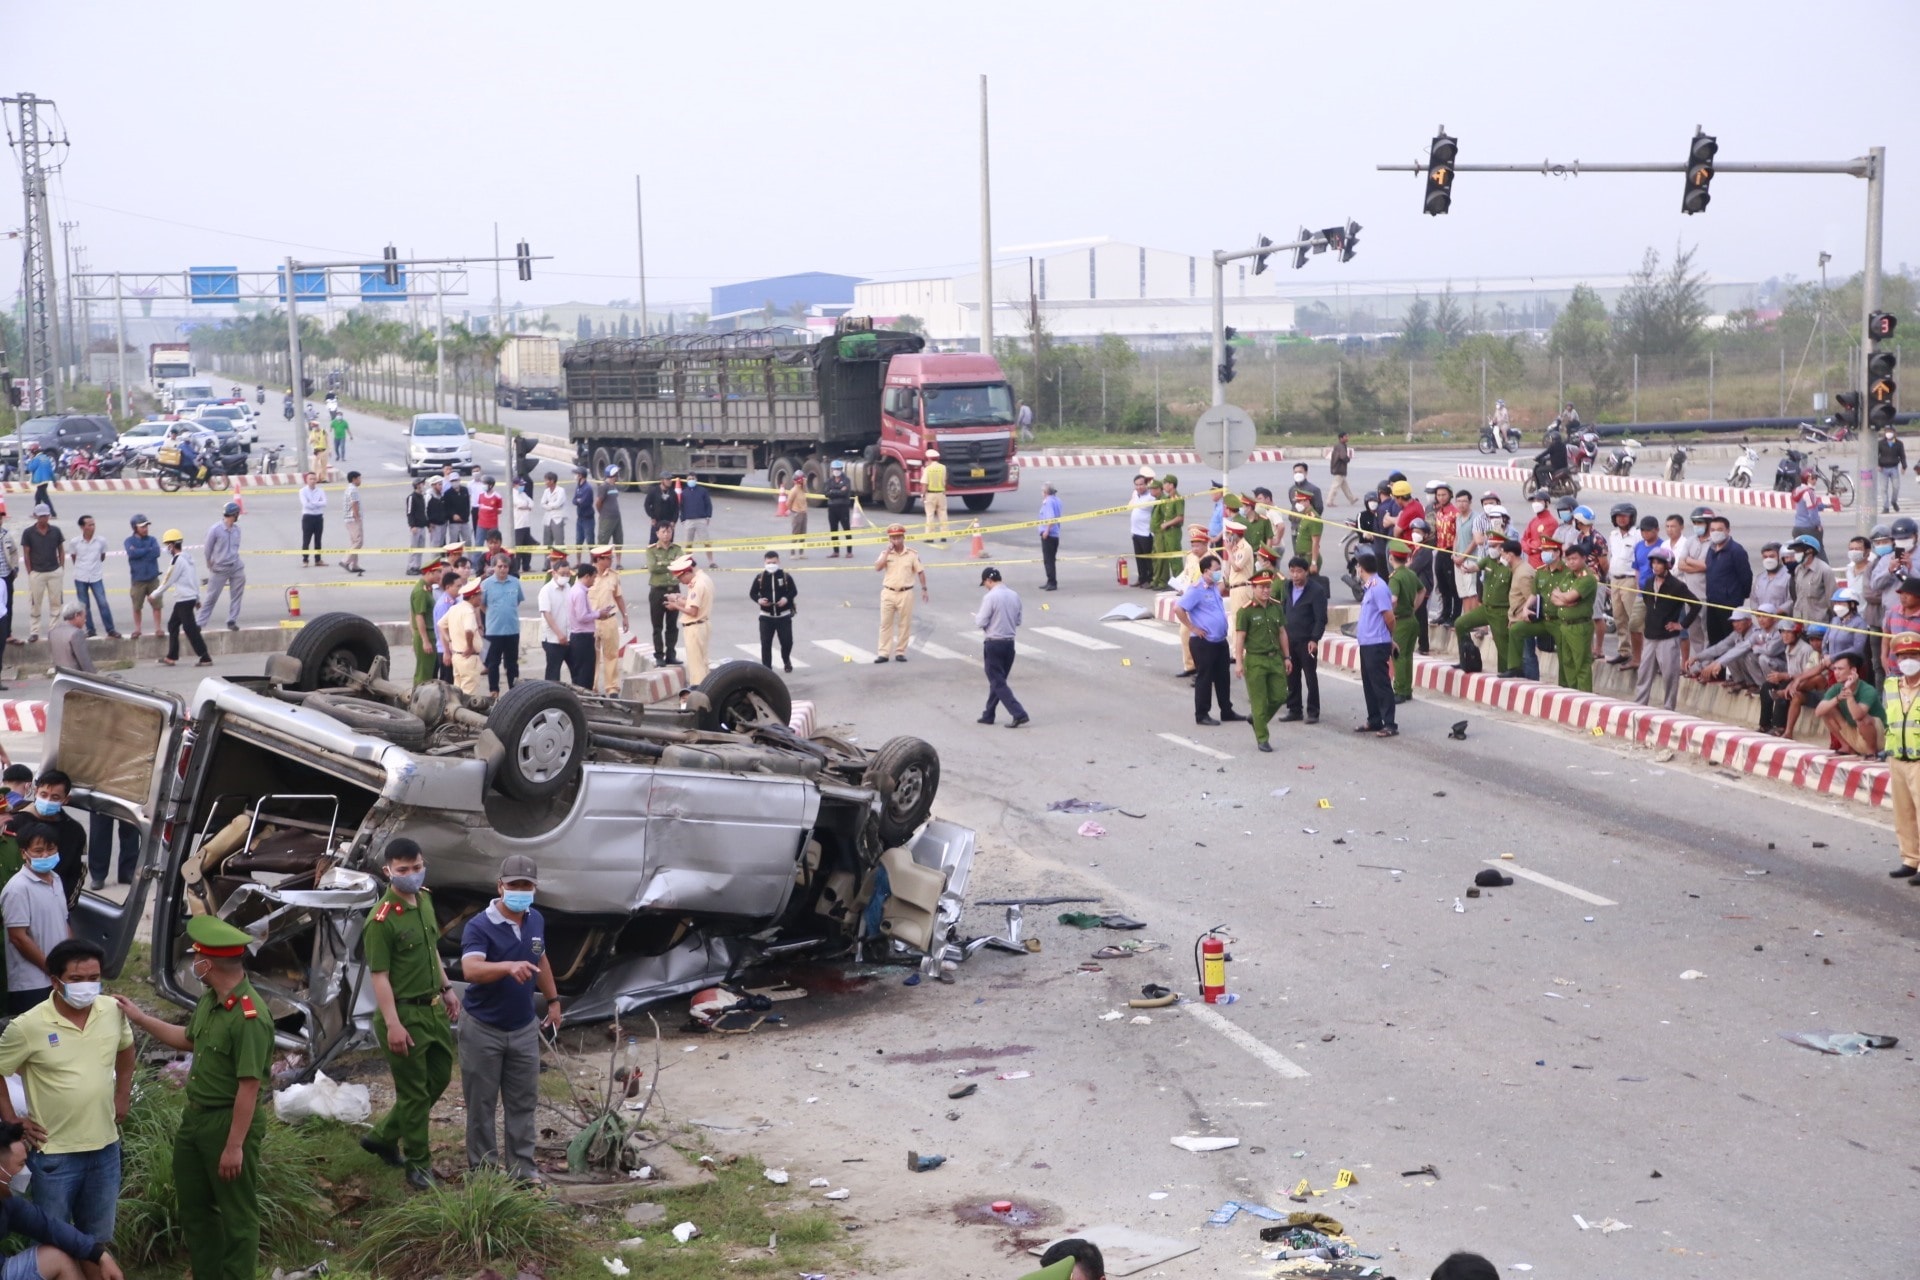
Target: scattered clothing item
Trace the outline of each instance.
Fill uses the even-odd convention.
[[[1282,1221],[1287,1215],[1266,1206],[1232,1200],[1225,1203],[1208,1218],[1207,1225],[1219,1227],[1228,1226],[1241,1211],[1271,1221]]]
[[[1061,799],[1049,803],[1048,812],[1081,813],[1095,813],[1113,810],[1116,806],[1097,801],[1075,798]]]
[[[1120,914],[1098,915],[1086,912],[1070,912],[1061,914],[1058,918],[1059,923],[1083,929],[1102,928],[1121,930],[1137,930],[1146,928],[1146,924]]]
[[[1477,874],[1474,882],[1477,887],[1508,887],[1514,883],[1513,878],[1504,874],[1497,869],[1489,867],[1484,869]]]
[[[1789,1032],[1779,1033],[1781,1039],[1825,1054],[1843,1056],[1860,1056],[1877,1049],[1890,1049],[1897,1046],[1898,1038],[1890,1035],[1850,1032],[1825,1031]]]
[[[1078,835],[1088,838],[1103,838],[1107,833],[1106,827],[1090,819],[1081,824],[1077,830]]]

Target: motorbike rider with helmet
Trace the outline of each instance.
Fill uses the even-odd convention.
[[[1637,509],[1633,503],[1619,502],[1610,508],[1610,526],[1605,535],[1604,557],[1598,567],[1604,574],[1617,643],[1612,665],[1638,667],[1641,659],[1645,621],[1645,601],[1639,590],[1638,572],[1635,563],[1635,548],[1642,540],[1639,534]],[[1602,649],[1605,638],[1596,635]]]
[[[1830,610],[1832,595],[1837,585],[1834,573],[1821,554],[1818,541],[1809,535],[1800,535],[1790,540],[1782,549],[1783,563],[1792,574],[1792,602],[1789,612],[1807,624],[1824,623]]]
[[[1534,456],[1534,474],[1537,487],[1550,488],[1561,479],[1570,475],[1566,438],[1558,429],[1552,429],[1547,434],[1544,448]]]

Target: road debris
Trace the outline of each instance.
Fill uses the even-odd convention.
[[[1107,833],[1106,827],[1090,819],[1081,824],[1077,829],[1077,835],[1088,838],[1103,838]]]
[[[1430,1163],[1409,1171],[1405,1171],[1399,1176],[1406,1177],[1415,1177],[1424,1176],[1439,1179],[1440,1175],[1438,1169]]]
[[[839,1201],[847,1200],[850,1196],[850,1190],[845,1188],[840,1188],[826,1193],[824,1198],[828,1200]]]
[[[1177,1135],[1170,1139],[1171,1144],[1184,1150],[1197,1153],[1211,1152],[1238,1146],[1240,1141],[1237,1137],[1217,1136]]]
[[[1694,969],[1690,969],[1682,972],[1678,977],[1682,980],[1697,980],[1707,976],[1704,972]]]
[[[922,1155],[910,1149],[907,1154],[907,1166],[909,1171],[919,1173],[930,1171],[938,1168],[946,1162],[947,1156],[936,1154]]]
[[[1239,1213],[1244,1212],[1269,1221],[1284,1221],[1288,1215],[1263,1205],[1233,1200],[1228,1200],[1207,1219],[1207,1226],[1220,1227],[1229,1226]]]
[[[1076,798],[1051,801],[1047,807],[1048,811],[1073,814],[1096,813],[1114,810],[1116,806],[1097,801]]]
[[[1894,1048],[1899,1043],[1897,1037],[1881,1034],[1819,1030],[1802,1032],[1780,1032],[1779,1037],[1789,1042],[1824,1054],[1840,1056],[1863,1056],[1873,1050]]]
[[[685,1244],[695,1237],[701,1234],[697,1225],[690,1221],[685,1221],[673,1227],[671,1233],[678,1243]]]
[[[809,1187],[815,1189],[828,1187],[831,1185],[830,1180],[823,1177],[817,1177],[809,1180]]]
[[[776,1185],[785,1185],[790,1181],[790,1176],[786,1170],[769,1168],[762,1171],[763,1175],[767,1181]]]
[[[969,1082],[964,1084],[954,1086],[950,1088],[947,1095],[950,1100],[956,1100],[971,1096],[977,1092],[977,1082]]]

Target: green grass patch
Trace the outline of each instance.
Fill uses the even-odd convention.
[[[495,1262],[534,1270],[573,1256],[583,1239],[577,1220],[495,1171],[472,1172],[464,1181],[414,1195],[368,1218],[354,1252],[358,1262],[376,1274],[391,1276],[443,1273],[462,1275]]]

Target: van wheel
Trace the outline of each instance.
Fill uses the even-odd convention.
[[[305,706],[334,718],[353,730],[383,738],[402,748],[415,749],[424,746],[428,734],[425,721],[410,711],[369,699],[319,693],[306,700]]]
[[[919,739],[903,736],[888,740],[873,756],[865,776],[865,783],[877,792],[881,801],[879,833],[886,846],[893,847],[905,842],[930,816],[940,779],[940,764],[937,752],[931,745]]]
[[[377,625],[360,615],[342,612],[333,612],[319,615],[299,631],[288,647],[288,656],[301,663],[296,690],[305,691],[346,686],[352,675],[369,671],[376,660],[389,657],[389,646],[384,634]]]
[[[517,801],[545,801],[563,792],[575,781],[583,765],[588,740],[585,714],[573,688],[555,682],[525,680],[498,697],[489,713],[487,730],[503,747],[502,761],[495,780],[500,790]]]
[[[710,705],[700,713],[698,728],[709,731],[744,732],[758,725],[788,726],[791,718],[791,696],[783,680],[774,672],[753,662],[725,662],[713,669],[696,689],[705,695]]]

